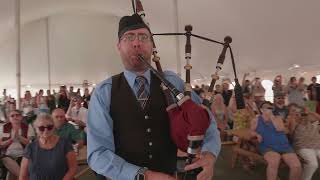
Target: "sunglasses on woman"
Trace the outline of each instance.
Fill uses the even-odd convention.
[[[39,131],[44,132],[46,128],[49,132],[50,131],[54,128],[54,125],[49,125],[47,126],[40,126],[38,127]]]

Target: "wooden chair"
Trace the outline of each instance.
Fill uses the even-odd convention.
[[[86,167],[75,175],[74,179],[77,180],[81,178],[81,176],[86,175],[84,174],[88,173],[92,171],[89,166],[86,166]]]
[[[239,138],[236,145],[234,146],[232,154],[231,163],[231,168],[234,168],[240,156],[245,157],[255,162],[256,163],[261,163],[267,165],[267,162],[265,161],[263,156],[259,153],[257,149],[258,142],[255,141],[257,140],[252,139],[250,133],[250,129],[243,129],[239,130],[232,130],[228,133],[231,133],[235,136]],[[282,160],[279,167],[279,168],[283,168],[287,166]],[[299,156],[298,157],[301,163],[305,163],[305,160]],[[243,148],[248,146],[253,148],[254,149],[247,148]],[[280,179],[279,176],[278,179]]]
[[[78,150],[77,159],[78,165],[86,165],[87,163],[87,146],[84,146]]]
[[[231,134],[235,137],[236,144],[233,148],[232,156],[231,161],[231,168],[234,168],[238,159],[240,156],[247,157],[247,158],[256,162],[258,162],[266,164],[266,162],[263,157],[263,156],[258,153],[256,145],[257,145],[255,141],[251,138],[250,131],[250,129],[240,129],[236,130],[231,130],[227,132]]]

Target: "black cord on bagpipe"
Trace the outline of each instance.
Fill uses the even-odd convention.
[[[135,0],[130,1],[132,2],[133,13],[136,14],[137,12],[135,1]]]

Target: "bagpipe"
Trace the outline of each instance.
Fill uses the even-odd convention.
[[[186,164],[190,164],[196,155],[200,153],[202,144],[206,131],[209,127],[210,123],[210,118],[209,113],[213,95],[213,90],[216,82],[219,78],[218,74],[222,67],[225,57],[225,55],[228,49],[230,50],[235,76],[235,91],[238,90],[235,94],[236,98],[243,101],[237,101],[238,109],[244,108],[244,104],[243,100],[241,87],[236,76],[235,64],[230,44],[233,40],[228,36],[224,38],[224,43],[220,42],[204,37],[196,35],[191,33],[192,29],[191,25],[185,26],[185,33],[174,33],[152,34],[150,26],[146,19],[144,10],[140,0],[132,0],[133,9],[134,13],[139,14],[143,21],[148,26],[151,33],[151,39],[153,46],[152,61],[155,61],[156,69],[152,67],[152,65],[148,63],[142,55],[138,55],[138,57],[156,76],[162,82],[161,86],[167,102],[167,110],[170,120],[170,131],[172,140],[180,150],[187,153]],[[191,60],[191,36],[223,45],[223,49],[218,59],[218,62],[216,67],[216,71],[213,75],[209,89],[201,105],[197,104],[191,100],[191,96],[192,88],[190,80],[191,71],[192,67],[190,62]],[[185,54],[186,64],[184,68],[186,72],[185,92],[181,92],[171,83],[165,78],[160,64],[160,60],[153,36],[157,35],[182,35],[186,36]],[[190,172],[185,172],[183,179],[195,179],[197,174],[202,169],[198,169]],[[190,177],[187,177],[189,173]]]

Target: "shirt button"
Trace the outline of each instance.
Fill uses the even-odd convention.
[[[149,146],[152,146],[152,142],[149,142]]]
[[[145,131],[148,133],[151,133],[151,128],[149,128]]]
[[[148,159],[153,159],[151,158],[153,157],[151,153],[148,157],[150,158]]]

